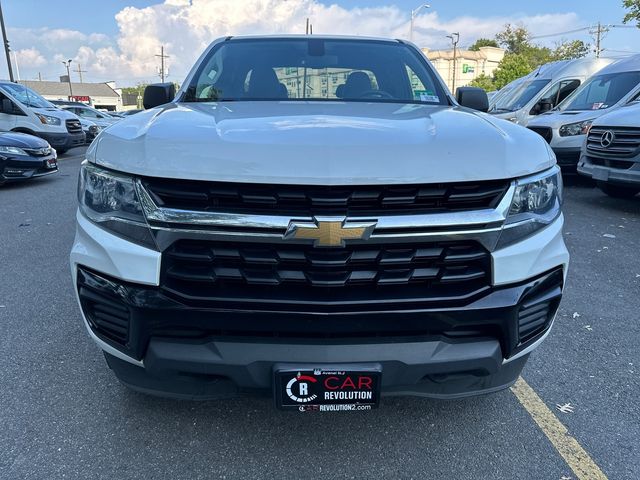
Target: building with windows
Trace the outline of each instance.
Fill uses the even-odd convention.
[[[455,88],[468,85],[473,80],[480,75],[492,76],[495,70],[504,57],[505,53],[504,49],[493,47],[480,47],[478,51],[456,49],[455,59],[453,50],[430,50],[426,48],[422,50],[432,63],[451,91],[455,93]],[[454,71],[455,73],[455,86],[454,83]]]
[[[23,80],[18,82],[34,90],[48,100],[70,100],[82,102],[92,106],[98,109],[103,109],[111,111],[122,110],[122,103],[121,93],[116,87],[115,82],[95,83],[80,83],[72,82],[70,91],[68,82],[57,81],[35,81]]]

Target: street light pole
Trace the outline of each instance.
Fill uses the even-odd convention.
[[[1,4],[0,5],[0,25],[2,33],[3,39],[4,48],[6,57],[9,76],[11,82],[14,82],[13,72],[11,63],[10,54],[9,42],[7,38],[4,20]]]
[[[430,4],[423,4],[411,11],[410,28],[410,33],[409,37],[410,41],[413,41],[413,36],[414,20],[418,13],[424,8],[430,8]]]
[[[456,71],[457,67],[457,45],[459,41],[459,32],[455,32],[447,36],[447,38],[451,39],[453,47],[453,64],[452,87],[452,92],[455,96]]]
[[[65,65],[67,71],[67,75],[69,88],[69,95],[71,101],[71,97],[73,97],[71,80],[70,73],[70,64],[71,66],[72,59],[70,59],[66,62],[62,60],[63,65]]]

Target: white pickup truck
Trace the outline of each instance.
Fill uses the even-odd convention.
[[[170,84],[151,85],[145,92],[146,111],[122,120],[100,134],[89,149],[80,175],[77,233],[70,257],[73,280],[87,331],[104,352],[109,366],[123,383],[142,392],[185,398],[218,398],[251,392],[272,395],[279,408],[306,411],[368,410],[378,405],[380,395],[412,395],[451,398],[496,391],[514,383],[530,354],[549,333],[561,299],[569,258],[562,236],[562,182],[553,152],[539,135],[479,111],[487,109],[486,94],[473,88],[460,89],[454,99],[418,47],[398,40],[315,36],[228,37],[215,41],[202,55],[176,94]]]

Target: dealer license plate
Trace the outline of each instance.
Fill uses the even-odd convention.
[[[283,367],[275,369],[274,388],[277,407],[284,410],[332,412],[345,411],[357,411],[370,410],[377,407],[379,403],[381,376],[381,369],[378,365],[350,366],[346,367],[334,366],[312,367]]]

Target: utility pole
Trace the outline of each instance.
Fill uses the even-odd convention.
[[[165,59],[170,57],[164,55],[164,47],[162,44],[161,48],[161,52],[160,55],[155,55],[156,57],[160,57],[161,61],[161,65],[159,73],[160,79],[161,77],[161,82],[164,83],[165,81],[166,72],[165,67]]]
[[[456,73],[457,65],[457,45],[459,41],[459,32],[455,32],[447,36],[447,38],[451,39],[453,47],[453,64],[452,87],[452,91],[455,96]]]
[[[309,18],[306,18],[306,23],[305,34],[308,35],[309,33]]]
[[[606,33],[609,31],[609,27],[601,25],[601,22],[598,22],[596,27],[588,32],[592,35],[595,35],[595,44],[596,42],[595,50],[595,54],[596,58],[599,58],[602,51],[601,42],[604,35]]]
[[[72,96],[73,97],[71,81],[70,72],[70,67],[72,60],[73,59],[69,59],[67,62],[63,61],[62,60],[63,65],[65,65],[67,71],[67,75],[69,88],[69,94],[70,100]]]
[[[87,72],[86,70],[82,70],[81,67],[81,66],[78,62],[77,70],[74,71],[77,72],[79,76],[79,82],[82,83],[83,83],[83,78],[82,74]]]
[[[9,77],[10,81],[14,83],[14,78],[13,73],[10,56],[10,52],[9,41],[7,37],[2,9],[1,2],[0,4],[0,25],[2,33],[5,53],[7,62]]]
[[[16,52],[14,51],[13,53],[16,70],[17,79],[18,83],[20,80],[20,73],[18,61]]]
[[[38,81],[42,81],[42,77],[41,72],[38,72]]]

